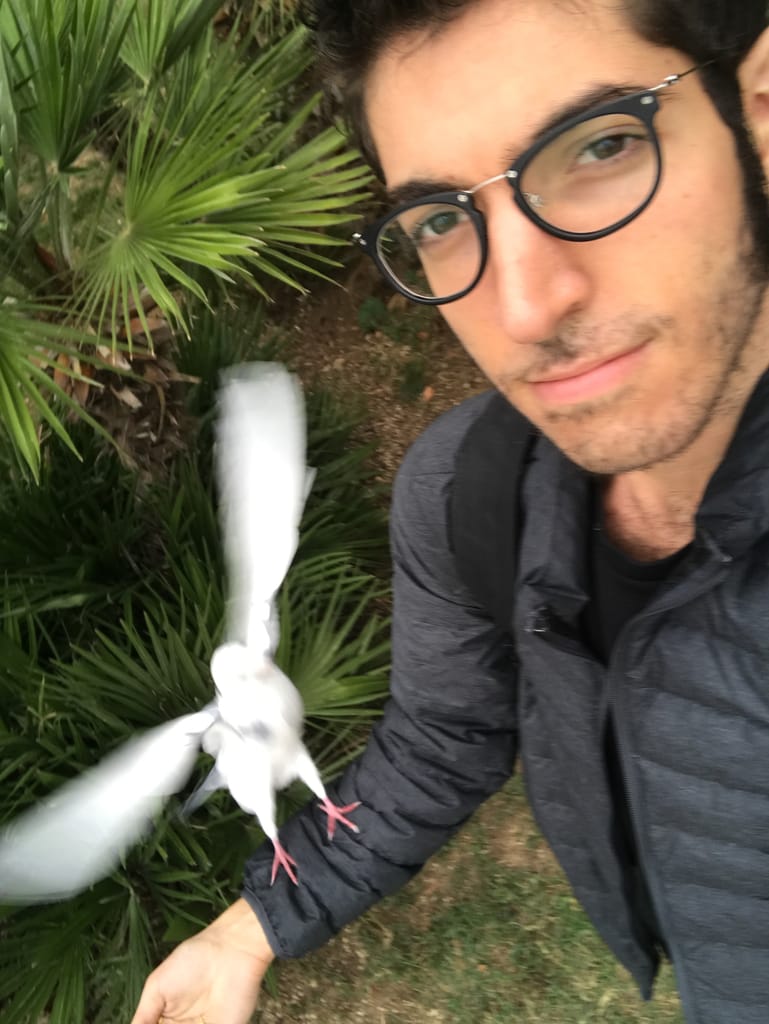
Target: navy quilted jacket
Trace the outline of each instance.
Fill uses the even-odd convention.
[[[588,597],[589,480],[544,438],[537,438],[522,486],[523,518],[511,643],[461,583],[451,551],[450,505],[456,452],[466,432],[489,402],[488,395],[470,400],[437,421],[410,450],[396,483],[391,524],[395,595],[391,700],[364,753],[332,788],[332,797],[344,803],[360,800],[358,837],[343,830],[328,844],[323,813],[310,806],[284,826],[281,837],[301,867],[298,888],[282,877],[270,888],[271,848],[263,846],[247,864],[244,894],[259,916],[278,955],[294,957],[316,947],[383,895],[400,887],[508,776],[519,752],[534,814],[594,925],[648,996],[658,960],[629,899],[627,869],[613,843],[611,798],[602,743],[606,713],[615,715],[620,759],[638,846],[659,921],[671,953],[688,1024],[766,1024],[769,1019],[769,378],[752,397],[736,437],[702,502],[691,552],[645,610],[624,626],[607,669],[582,644],[577,621]]]

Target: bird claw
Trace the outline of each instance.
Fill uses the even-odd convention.
[[[357,825],[346,817],[345,815],[360,806],[360,801],[341,807],[335,806],[327,796],[323,801],[317,805],[321,809],[328,815],[327,836],[329,840],[332,840],[337,822],[346,826],[356,834],[360,831]]]
[[[360,806],[360,800],[345,806],[338,807],[327,797],[318,805],[328,816],[327,837],[332,841],[337,821],[346,826],[354,832],[359,834],[359,827],[345,816]],[[293,884],[298,885],[297,877],[293,869],[298,865],[276,837],[273,841],[274,853],[271,877],[271,885],[273,884],[281,867],[285,870]]]
[[[296,885],[298,884],[296,876],[292,868],[297,866],[296,862],[288,853],[279,841],[273,839],[274,853],[271,878],[271,886],[275,881],[280,867],[284,868],[291,881]]]

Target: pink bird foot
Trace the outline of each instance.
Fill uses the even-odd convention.
[[[296,885],[298,884],[296,876],[292,868],[297,866],[296,862],[288,853],[276,837],[273,841],[274,851],[274,855],[271,878],[271,885],[274,884],[279,868],[283,867],[291,880]]]
[[[318,807],[325,811],[328,816],[327,835],[329,840],[332,840],[337,822],[346,826],[356,833],[359,833],[359,827],[353,822],[344,816],[361,805],[359,800],[349,805],[338,807],[332,803],[328,797],[325,797]]]

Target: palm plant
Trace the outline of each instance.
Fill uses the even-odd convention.
[[[229,7],[240,16],[245,17],[249,30],[257,40],[264,42],[275,41],[296,26],[299,20],[299,11],[301,0],[231,0]]]
[[[43,424],[66,438],[61,402],[78,411],[72,384],[93,385],[95,368],[116,366],[116,348],[150,345],[158,323],[188,335],[190,299],[204,304],[244,282],[265,296],[276,282],[297,287],[297,277],[327,271],[334,263],[324,251],[338,242],[333,229],[347,220],[366,183],[366,175],[336,128],[312,129],[317,96],[303,97],[300,82],[311,58],[305,33],[298,26],[266,49],[254,51],[253,36],[236,25],[224,31],[213,24],[220,0],[0,0],[0,416],[22,465],[39,474],[39,435]]]

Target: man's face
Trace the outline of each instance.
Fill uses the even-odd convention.
[[[628,226],[601,240],[575,243],[553,238],[531,223],[513,203],[510,187],[504,180],[487,186],[475,198],[488,223],[489,260],[481,281],[468,296],[441,308],[447,321],[489,379],[571,458],[592,472],[614,474],[648,466],[680,454],[718,417],[736,415],[769,360],[769,344],[758,327],[763,318],[764,282],[757,280],[742,199],[742,181],[732,135],[719,118],[694,74],[662,93],[656,123],[663,154],[663,179],[652,205]],[[646,43],[610,5],[595,0],[580,11],[558,4],[482,0],[437,33],[418,32],[401,38],[380,56],[366,82],[366,113],[389,189],[422,179],[464,190],[503,171],[560,107],[599,85],[649,87],[691,66],[687,56]]]

